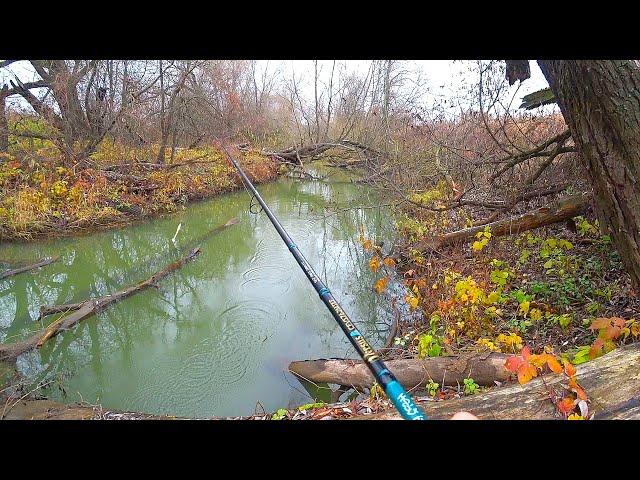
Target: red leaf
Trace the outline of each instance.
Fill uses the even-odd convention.
[[[524,359],[520,356],[519,355],[515,355],[508,358],[507,359],[505,363],[505,367],[508,371],[516,373],[518,369],[524,362]]]
[[[575,406],[575,400],[572,399],[568,397],[564,399],[560,402],[559,402],[557,406],[558,410],[566,416],[572,412],[574,410]]]
[[[524,384],[528,382],[533,378],[537,376],[537,367],[528,360],[533,359],[537,356],[531,356],[529,347],[525,346],[520,355],[515,355],[508,358],[505,362],[505,368],[511,372],[517,372],[518,380],[520,384]]]

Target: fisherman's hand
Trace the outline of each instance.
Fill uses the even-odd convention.
[[[451,417],[451,420],[479,420],[476,416],[470,413],[462,411],[463,412],[458,412]]]

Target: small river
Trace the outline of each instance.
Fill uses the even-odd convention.
[[[18,371],[32,382],[51,382],[38,393],[62,402],[84,401],[110,409],[193,417],[249,415],[263,410],[293,407],[312,401],[306,391],[286,367],[293,360],[338,357],[356,358],[356,354],[264,214],[250,214],[248,194],[244,190],[187,206],[183,211],[122,228],[79,237],[55,239],[27,244],[0,244],[0,260],[28,263],[45,256],[60,255],[60,260],[37,271],[0,280],[0,342],[22,339],[42,327],[37,320],[40,305],[69,303],[111,293],[142,280],[186,253],[187,249],[215,227],[234,217],[240,222],[200,242],[202,254],[160,282],[160,288],[149,289],[117,303],[17,360]],[[320,169],[314,173],[332,173],[326,181],[301,181],[285,178],[257,187],[280,221],[358,327],[375,349],[384,343],[391,320],[389,301],[373,292],[374,274],[368,269],[368,260],[357,240],[361,227],[367,237],[390,246],[395,236],[391,214],[379,205],[375,194],[363,186],[350,183],[346,173]],[[179,223],[183,223],[175,247],[171,241]]]

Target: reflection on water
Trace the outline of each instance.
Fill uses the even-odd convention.
[[[259,401],[267,411],[308,402],[308,397],[286,367],[292,360],[356,355],[264,214],[250,215],[248,195],[243,191],[189,206],[185,211],[126,228],[76,238],[58,239],[26,245],[7,244],[0,246],[0,258],[14,263],[56,254],[60,260],[34,273],[22,274],[0,282],[0,342],[18,340],[42,327],[37,320],[40,305],[78,302],[88,297],[108,294],[143,279],[185,253],[194,241],[204,237],[201,255],[162,281],[158,289],[151,288],[116,304],[46,344],[40,351],[27,353],[18,359],[18,371],[34,381],[53,378],[59,380],[42,393],[58,400],[99,403],[105,408],[197,417],[251,414]],[[353,204],[375,206],[376,198],[362,187],[346,183],[297,182],[283,179],[258,189],[313,266],[374,347],[383,343],[390,314],[387,303],[372,291],[373,278],[357,240],[361,225],[370,238],[389,243],[393,234],[390,215],[378,208],[341,210]],[[208,238],[206,232],[236,216],[240,223]],[[176,247],[171,241],[179,222],[183,224]]]

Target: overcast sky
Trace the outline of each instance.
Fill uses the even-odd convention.
[[[470,61],[437,60],[403,61],[403,67],[419,75],[425,83],[423,102],[428,103],[433,101],[434,96],[442,100],[452,96],[458,89],[469,67]],[[266,69],[270,72],[279,71],[284,78],[290,79],[293,73],[301,80],[300,87],[304,95],[310,98],[313,94],[314,65],[312,60],[298,60],[286,61],[278,60],[276,61],[259,61],[257,66],[261,70]],[[540,89],[548,85],[536,62],[531,60],[531,77],[520,86],[518,81],[510,90],[510,96],[518,92],[513,103],[516,108],[519,104],[522,96]],[[29,81],[39,78],[27,61],[13,63],[8,69],[0,69],[0,84],[13,76],[11,72],[16,73],[22,81]],[[337,68],[343,68],[347,71],[356,71],[365,74],[369,66],[369,61],[360,61],[350,60],[336,62]],[[320,79],[328,83],[333,61],[319,61]],[[466,74],[467,80],[477,81],[477,78],[470,79]]]

